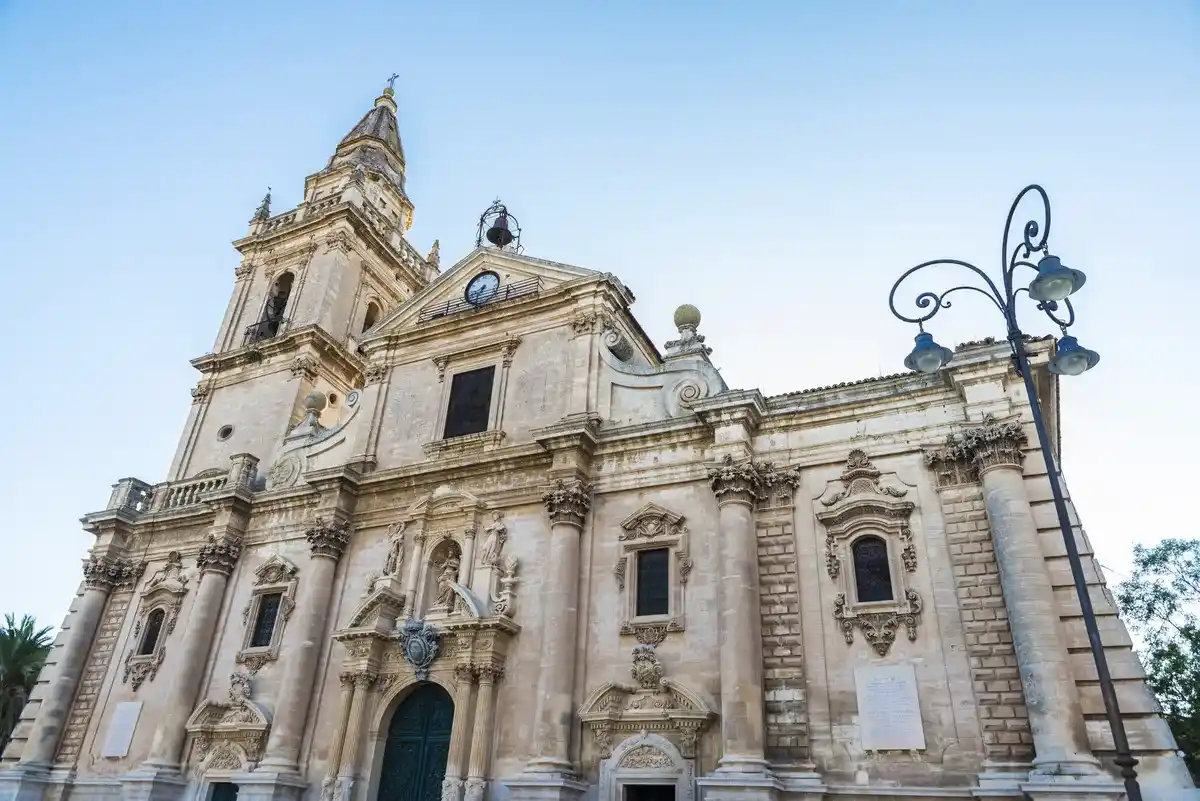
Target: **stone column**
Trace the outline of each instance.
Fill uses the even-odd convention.
[[[138,565],[127,559],[93,553],[83,567],[85,589],[71,618],[71,625],[52,680],[42,701],[19,763],[21,767],[34,770],[48,770],[52,764],[94,639],[109,595],[116,586],[133,582],[140,573]]]
[[[729,456],[720,466],[709,470],[710,483],[718,503],[718,533],[720,560],[719,603],[720,612],[718,624],[721,701],[722,755],[718,763],[718,773],[766,773],[762,648],[757,545],[753,506],[763,487],[759,467],[750,462],[736,463]]]
[[[298,756],[311,697],[319,653],[323,638],[338,560],[350,541],[350,527],[342,521],[326,522],[319,519],[306,532],[312,555],[307,569],[300,575],[299,596],[295,605],[299,613],[296,638],[288,647],[284,660],[285,667],[264,758],[258,770],[285,774],[295,774],[299,771]]]
[[[166,704],[158,720],[148,757],[139,771],[178,774],[183,747],[187,734],[185,725],[193,712],[227,585],[242,548],[240,540],[235,538],[219,539],[211,535],[196,556],[200,579],[184,633]]]
[[[408,617],[412,617],[416,612],[417,593],[421,567],[424,560],[424,548],[426,540],[426,534],[423,529],[413,536],[414,547],[412,553],[409,557],[408,573],[407,575],[403,614]]]
[[[473,526],[466,529],[464,533],[464,544],[457,582],[461,585],[470,588],[472,582],[477,531]]]
[[[503,668],[495,665],[484,665],[478,669],[478,691],[465,796],[465,801],[483,801],[486,794],[491,745],[494,734],[494,706],[495,684],[503,675]]]
[[[341,689],[339,700],[339,716],[337,725],[331,745],[326,768],[326,777],[323,781],[321,797],[323,801],[334,798],[334,785],[340,773],[341,755],[344,749],[355,688],[354,673],[343,673],[340,677]]]
[[[463,798],[464,778],[466,771],[466,762],[470,745],[469,717],[471,700],[475,681],[475,672],[469,664],[458,664],[455,669],[456,684],[451,739],[448,752],[446,774],[443,784],[442,801],[459,801]]]
[[[573,695],[576,635],[578,622],[580,537],[584,519],[590,507],[591,486],[576,480],[570,482],[560,481],[542,497],[551,523],[550,541],[542,599],[544,603],[541,658],[537,687],[532,758],[525,773],[553,774],[571,779],[573,771],[569,756],[569,745],[574,727]]]
[[[363,719],[369,695],[377,677],[373,672],[359,672],[351,675],[352,693],[343,741],[341,747],[338,771],[339,798],[348,799],[352,798],[353,783],[357,780],[359,751],[364,727]]]
[[[1036,752],[1034,777],[1098,776],[1098,761],[1091,755],[1076,684],[1066,649],[1063,630],[1026,488],[1021,464],[1024,458],[1022,446],[1027,439],[1019,422],[998,423],[989,418],[982,427],[965,431],[960,441],[963,456],[972,462],[980,477],[1021,678]]]

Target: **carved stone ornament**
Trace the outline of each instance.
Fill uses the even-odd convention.
[[[613,571],[622,595],[621,634],[635,634],[643,644],[656,645],[667,632],[684,631],[685,594],[687,582],[694,565],[689,552],[689,532],[683,516],[653,503],[648,503],[621,522],[618,537],[622,549]],[[668,611],[666,615],[638,617],[637,612],[636,588],[626,580],[627,574],[641,551],[663,549],[669,550],[671,565],[668,575]]]
[[[909,635],[915,639],[917,622],[921,609],[921,598],[909,586],[909,575],[917,570],[918,556],[910,521],[915,505],[903,499],[909,491],[906,487],[883,483],[883,475],[864,452],[856,449],[851,451],[839,479],[840,487],[827,492],[819,503],[826,508],[815,515],[826,530],[824,559],[827,572],[837,589],[834,614],[849,644],[853,642],[853,628],[861,628],[869,641],[882,656],[886,653],[894,639],[896,624],[910,624]],[[890,600],[860,602],[854,562],[855,542],[862,537],[877,538],[884,543],[892,592]]]
[[[584,519],[590,508],[592,488],[591,484],[578,481],[567,482],[559,478],[551,489],[543,494],[542,499],[549,516],[551,525],[566,524],[582,528]]]
[[[143,561],[135,562],[130,559],[92,554],[84,564],[83,569],[85,586],[89,589],[97,589],[109,593],[115,589],[132,587],[141,577],[147,564]]]
[[[503,514],[496,510],[492,515],[492,521],[484,530],[485,536],[479,554],[479,563],[483,566],[491,566],[500,564],[501,555],[508,536],[508,530],[503,520]]]
[[[799,472],[794,469],[778,468],[770,462],[736,461],[727,453],[720,463],[707,471],[710,484],[719,504],[735,502],[752,505],[760,501],[777,501],[773,505],[791,505],[791,498],[800,480]]]
[[[407,526],[407,521],[400,521],[389,525],[388,529],[389,549],[382,575],[395,577],[399,577],[404,563],[405,543],[405,530]],[[369,588],[373,582],[369,582]]]
[[[219,539],[211,533],[200,549],[197,558],[197,566],[202,578],[205,573],[214,573],[227,576],[231,575],[242,550],[242,544],[239,539],[225,538]]]
[[[335,559],[339,558],[349,543],[352,530],[349,524],[343,521],[326,521],[318,516],[305,532],[313,556],[323,556]]]
[[[256,674],[265,664],[278,659],[284,631],[294,609],[299,569],[295,564],[276,552],[254,571],[255,580],[250,599],[242,611],[244,630],[242,647],[234,659],[239,664],[246,665],[251,675]],[[266,647],[254,647],[250,645],[253,632],[253,620],[262,597],[275,592],[281,595],[276,620],[272,631],[271,642]]]
[[[410,619],[404,623],[399,632],[401,638],[403,658],[413,668],[415,677],[419,680],[427,680],[432,666],[438,657],[441,644],[441,632],[433,626],[420,620]]]
[[[634,355],[634,347],[628,338],[608,321],[608,325],[602,333],[601,342],[617,359],[626,363]]]
[[[847,604],[845,595],[840,593],[834,598],[834,618],[838,623],[847,644],[853,644],[855,627],[860,629],[868,642],[880,656],[886,656],[896,636],[897,628],[901,625],[905,626],[908,639],[913,642],[917,638],[919,618],[923,608],[923,601],[915,590],[907,590],[905,597],[907,606],[905,611],[891,611],[855,614],[851,616],[846,613]]]
[[[364,374],[365,381],[367,385],[378,383],[382,382],[387,376],[390,370],[390,365],[384,360],[379,360],[370,362],[365,369]]]
[[[938,487],[950,486],[978,481],[980,472],[992,467],[1004,466],[1020,468],[1025,458],[1023,447],[1028,439],[1020,422],[1014,419],[1000,423],[993,415],[986,415],[980,426],[966,429],[956,434],[950,434],[942,448],[924,452],[926,464],[936,472]]]
[[[668,768],[672,765],[671,759],[662,751],[647,745],[641,745],[628,752],[620,761],[620,767],[641,770],[652,770]]]
[[[591,691],[579,711],[579,717],[593,734],[601,759],[612,758],[614,736],[622,739],[636,733],[655,733],[672,739],[684,758],[694,758],[699,735],[715,716],[708,704],[695,692],[662,675],[662,666],[655,655],[653,646],[639,645],[635,650],[633,673],[639,683],[635,686],[610,681]]]
[[[165,565],[154,573],[143,587],[133,630],[132,643],[125,659],[122,682],[131,684],[135,693],[146,680],[153,680],[166,655],[165,643],[174,630],[187,588],[188,578],[183,572],[181,556],[178,551],[172,551],[168,556]],[[155,615],[155,625],[147,629],[151,616]]]
[[[517,575],[519,564],[518,557],[511,555],[504,560],[503,568],[498,580],[499,589],[497,595],[492,597],[492,611],[497,615],[512,618],[515,613],[516,586],[519,582]]]
[[[211,383],[202,381],[190,390],[193,405],[198,405],[208,398],[211,392]]]
[[[594,801],[622,801],[625,794],[621,786],[646,783],[673,786],[675,801],[695,801],[696,794],[695,777],[695,739],[698,735],[698,729],[686,728],[670,734],[677,742],[652,731],[641,731],[624,738],[614,748],[611,743],[604,750],[608,753],[600,767],[600,778]],[[603,732],[611,741],[613,732]],[[600,732],[596,732],[599,742]]]
[[[186,729],[193,738],[193,747],[200,774],[212,771],[244,771],[252,769],[261,758],[266,744],[270,723],[265,709],[251,699],[252,686],[250,677],[242,672],[230,675],[229,701],[225,702],[206,700],[193,712],[186,725]]]
[[[318,369],[318,363],[316,359],[310,355],[306,354],[299,354],[293,360],[290,367],[291,373],[293,377],[297,377],[307,381],[313,381],[317,377]]]

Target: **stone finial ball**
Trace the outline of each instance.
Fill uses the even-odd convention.
[[[701,314],[696,306],[689,304],[683,304],[676,309],[674,313],[674,323],[677,328],[685,326],[697,327],[701,320]]]
[[[327,399],[324,393],[313,391],[308,394],[304,400],[304,409],[308,411],[319,413],[326,407]]]

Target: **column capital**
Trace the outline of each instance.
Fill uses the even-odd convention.
[[[718,505],[730,503],[739,503],[751,505],[762,495],[763,485],[763,477],[759,466],[750,461],[736,463],[731,455],[727,454],[717,466],[708,469],[707,473],[711,487],[717,499]]]
[[[356,688],[360,688],[365,691],[370,689],[378,679],[378,674],[369,670],[353,670],[342,672],[339,677],[340,681],[343,686],[351,686]]]
[[[352,527],[346,522],[337,520],[327,521],[318,516],[305,532],[305,536],[309,543],[313,557],[326,557],[335,560],[339,559],[349,543],[352,531]]]
[[[206,542],[201,547],[197,556],[197,564],[200,574],[213,573],[227,576],[231,575],[242,550],[242,545],[240,539],[228,538],[218,538],[214,535],[210,534]]]
[[[135,562],[131,559],[93,553],[84,564],[83,569],[85,586],[89,589],[97,589],[107,593],[119,587],[132,587],[140,578],[146,566],[146,562]]]
[[[505,670],[503,665],[491,664],[474,665],[478,683],[483,687],[492,686],[502,680],[505,674]]]
[[[1020,421],[1015,419],[1000,422],[992,415],[985,415],[981,424],[949,435],[941,448],[925,452],[926,465],[938,472],[938,487],[976,480],[978,476],[992,468],[1005,467],[1020,469],[1025,457],[1023,446],[1028,440]]]
[[[476,668],[469,663],[460,663],[455,665],[454,672],[456,681],[460,684],[474,684],[477,679],[477,675]]]
[[[585,517],[590,508],[592,485],[583,481],[558,479],[552,488],[543,494],[542,499],[549,516],[551,525],[566,524],[581,528]]]

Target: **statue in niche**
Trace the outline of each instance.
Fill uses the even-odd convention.
[[[497,511],[492,514],[492,523],[485,529],[486,535],[480,555],[480,563],[484,566],[493,566],[499,564],[500,556],[507,538],[507,528],[503,521],[503,516],[501,512]]]
[[[408,521],[400,521],[389,526],[388,533],[390,544],[387,558],[384,569],[384,576],[399,576],[403,562],[405,538],[405,529]]]
[[[460,564],[458,556],[450,553],[441,565],[437,580],[437,593],[434,604],[438,608],[443,608],[448,611],[452,611],[455,595],[451,584],[457,583]]]

